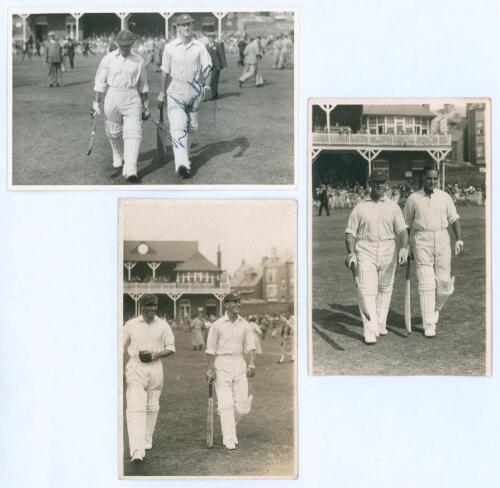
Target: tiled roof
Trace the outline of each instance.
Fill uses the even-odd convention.
[[[145,262],[149,261],[170,262],[184,262],[198,252],[198,241],[124,241],[124,261],[128,261]],[[139,253],[139,246],[147,252],[143,253]],[[146,247],[140,245],[144,244]]]
[[[247,287],[251,288],[255,287],[262,278],[263,274],[263,270],[261,264],[246,264],[241,266],[240,267],[231,280],[230,283],[231,288],[236,287]]]
[[[362,115],[382,115],[405,116],[436,117],[436,115],[427,108],[422,105],[362,105]]]
[[[222,271],[221,269],[212,263],[204,256],[200,252],[196,252],[196,253],[184,262],[176,266],[175,271]]]

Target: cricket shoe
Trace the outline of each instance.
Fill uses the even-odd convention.
[[[433,324],[424,327],[424,333],[425,337],[431,338],[436,336],[436,326]]]
[[[130,176],[126,176],[125,179],[127,183],[131,183],[136,184],[141,183],[141,179],[136,175],[128,175]]]
[[[177,172],[177,175],[182,178],[185,179],[191,178],[191,173],[190,169],[185,166],[180,166]]]
[[[124,165],[124,161],[119,159],[113,159],[113,167],[116,168],[120,168]]]
[[[135,465],[139,465],[143,463],[144,457],[140,455],[138,450],[135,450],[132,456],[131,460],[131,464]]]
[[[378,333],[380,336],[384,336],[388,335],[388,331],[386,326],[379,325],[378,329]]]
[[[236,443],[232,440],[228,441],[225,444],[226,449],[231,450],[237,449],[236,448]]]
[[[364,335],[364,340],[367,345],[372,345],[376,343],[377,341],[377,337],[375,332],[370,329],[367,329]]]

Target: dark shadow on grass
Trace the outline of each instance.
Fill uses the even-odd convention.
[[[313,327],[316,333],[326,342],[332,347],[337,350],[341,351],[345,351],[346,350],[339,345],[332,339],[326,334],[322,331],[320,329],[317,325],[313,324]]]
[[[199,149],[199,152],[195,155],[191,155],[191,164],[192,162],[191,171],[192,175],[194,176],[200,168],[213,158],[219,155],[232,152],[239,147],[239,151],[232,158],[241,158],[250,146],[247,137],[239,137],[232,140],[221,141],[208,144]]]
[[[139,156],[139,161],[143,161],[151,159],[151,162],[146,166],[138,171],[139,178],[143,178],[148,175],[166,166],[172,159],[173,162],[173,156],[171,156],[171,150],[167,147],[166,160],[160,160],[159,156],[155,148],[147,152],[143,153]]]
[[[331,309],[313,309],[312,314],[313,322],[320,326],[324,329],[334,333],[346,336],[356,340],[364,341],[363,334],[355,332],[346,327],[346,325],[361,328],[362,326],[361,320],[357,318],[354,318],[350,315],[359,315],[358,306],[348,306],[333,304],[335,305],[330,305]]]

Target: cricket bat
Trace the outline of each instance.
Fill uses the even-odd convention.
[[[97,119],[98,118],[97,113],[94,117],[91,133],[89,145],[87,153],[87,156],[91,156],[90,155],[92,151],[95,138],[96,135]]]
[[[155,124],[157,131],[157,154],[158,162],[165,165],[166,159],[166,147],[167,143],[166,138],[166,129],[164,121],[164,106],[160,106],[159,122]]]
[[[406,270],[405,277],[405,303],[404,301],[405,309],[405,326],[408,333],[411,334],[411,295],[410,272],[410,258],[409,256],[406,263],[405,272]]]
[[[211,380],[208,385],[208,391],[207,414],[207,423],[206,438],[207,448],[213,448],[213,434],[214,432],[213,428],[214,424],[213,397],[213,383]]]

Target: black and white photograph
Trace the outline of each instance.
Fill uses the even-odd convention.
[[[11,10],[9,16],[8,76],[9,150],[8,186],[10,190],[37,189],[89,189],[93,187],[119,189],[170,187],[186,189],[244,186],[249,188],[264,186],[296,187],[296,120],[298,19],[296,10],[279,11],[229,10],[182,11],[179,5],[166,10],[134,10]]]
[[[293,478],[297,476],[296,385],[296,279],[297,204],[288,200],[139,200],[125,199],[120,201],[119,278],[119,403],[120,418],[119,468],[120,478],[206,477],[217,478]]]
[[[310,215],[309,237],[310,287],[309,372],[315,375],[436,375],[481,376],[490,374],[490,285],[489,238],[490,114],[489,99],[432,99],[309,99]]]

